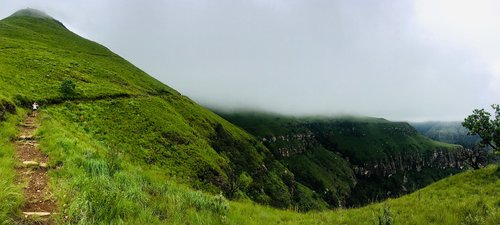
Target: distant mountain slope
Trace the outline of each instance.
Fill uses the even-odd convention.
[[[389,121],[377,118],[346,117],[334,118],[296,118],[272,114],[256,113],[235,113],[229,114],[219,113],[222,117],[246,130],[261,139],[266,146],[296,175],[297,181],[313,190],[331,205],[348,203],[354,205],[362,204],[392,196],[403,194],[429,184],[452,173],[458,172],[462,164],[456,158],[456,152],[462,150],[460,146],[452,145],[434,141],[418,134],[416,130],[407,123]],[[328,194],[331,190],[335,194]]]
[[[472,148],[479,143],[480,137],[476,135],[472,136],[468,134],[468,130],[464,127],[458,122],[428,122],[410,123],[417,131],[423,135],[435,140],[453,144],[458,144],[463,146],[467,148]]]

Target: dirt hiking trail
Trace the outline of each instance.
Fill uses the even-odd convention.
[[[38,147],[38,137],[34,136],[39,125],[36,116],[30,115],[25,118],[23,123],[19,125],[20,132],[15,141],[16,156],[18,161],[16,168],[17,178],[17,183],[23,187],[23,191],[25,202],[21,209],[23,213],[23,215],[18,222],[21,224],[37,224],[46,225],[55,224],[52,217],[57,207],[56,203],[48,186],[48,177],[47,172],[50,168],[47,167],[48,159],[47,155],[40,151]]]

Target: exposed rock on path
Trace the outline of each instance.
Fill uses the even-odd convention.
[[[38,149],[38,142],[34,135],[34,133],[39,126],[36,122],[36,117],[27,116],[23,124],[19,125],[20,132],[15,140],[16,156],[18,161],[16,169],[17,175],[17,182],[23,186],[23,193],[25,198],[25,202],[22,208],[23,216],[19,222],[22,224],[56,224],[50,216],[56,211],[56,204],[48,185],[48,177],[47,172],[49,168],[47,167],[48,157]]]

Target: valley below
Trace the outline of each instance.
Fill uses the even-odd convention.
[[[433,141],[421,135],[407,123],[397,122],[391,122],[384,119],[355,117],[333,118],[302,118],[288,117],[275,114],[253,113],[241,113],[227,114],[219,113],[222,117],[235,124],[240,126],[257,137],[294,173],[297,183],[308,192],[316,194],[316,199],[321,199],[327,204],[320,204],[304,206],[303,210],[343,207],[358,206],[409,193],[443,178],[459,172],[467,165],[458,158],[458,153],[463,150],[462,146]],[[315,202],[311,199],[300,199],[301,202]]]

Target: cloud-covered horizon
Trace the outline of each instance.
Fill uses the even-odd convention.
[[[81,0],[69,1],[58,0],[42,1],[26,0],[4,3],[0,11],[0,17],[6,17],[19,9],[30,7],[39,9],[59,20],[74,32],[108,47],[161,81],[201,104],[224,110],[253,109],[295,115],[317,115],[352,114],[381,117],[393,120],[461,120],[475,108],[487,108],[491,104],[500,102],[500,46],[496,43],[500,38],[500,4],[493,0],[475,1],[428,0],[400,1],[255,0],[245,1],[220,0],[180,1],[85,1]]]

